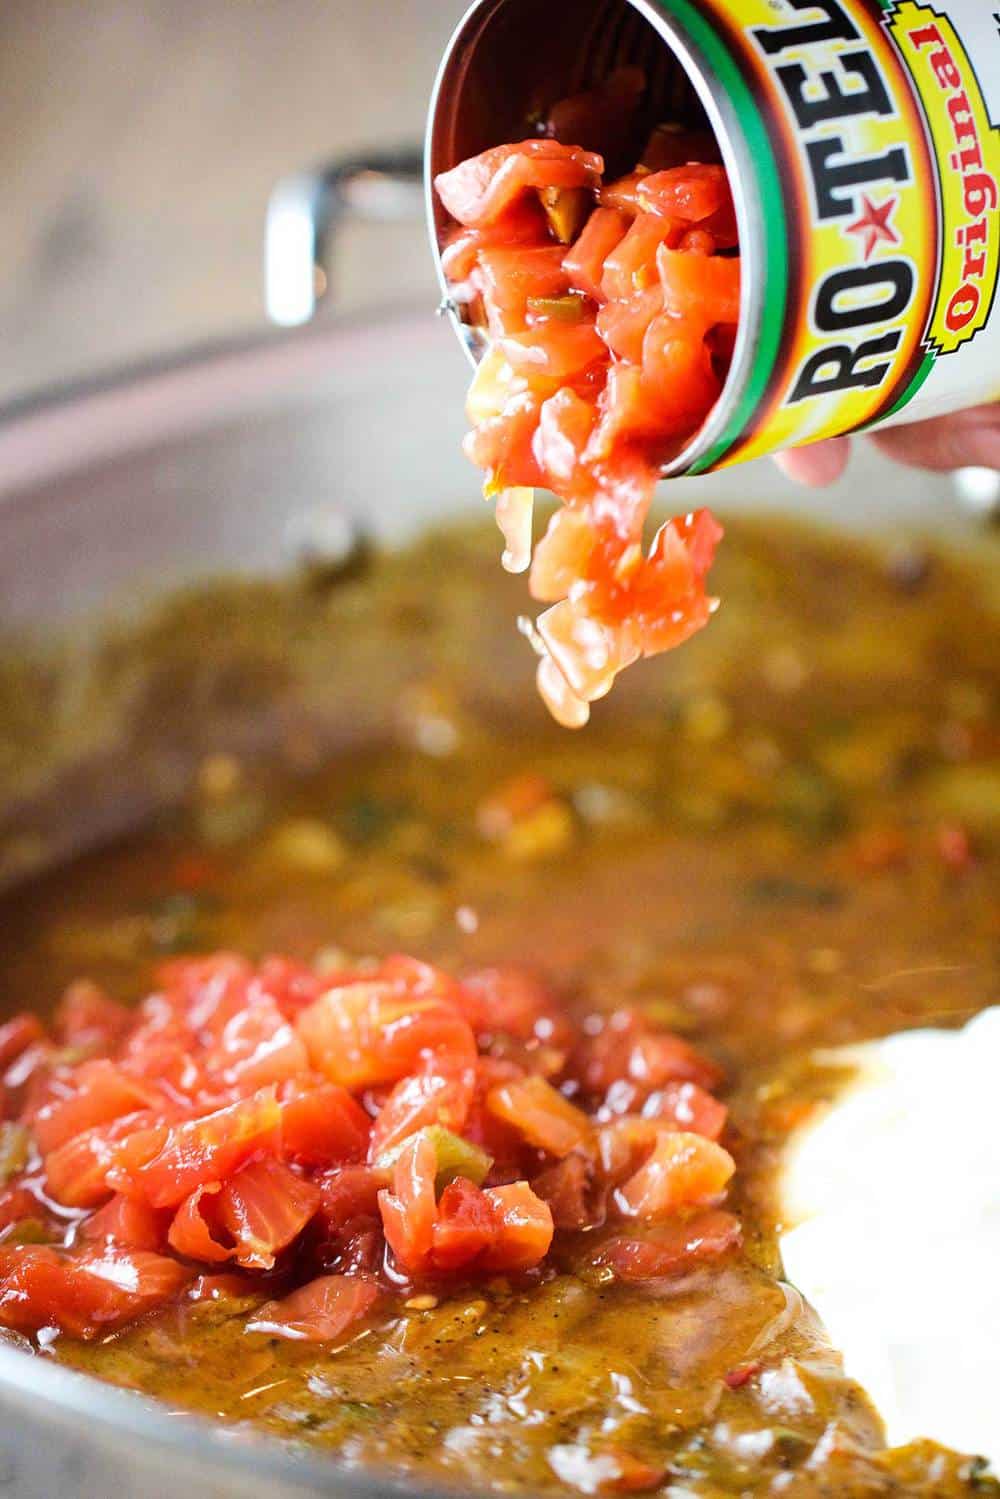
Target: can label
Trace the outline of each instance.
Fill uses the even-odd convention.
[[[1000,252],[1000,93],[1000,18],[981,0],[955,0],[939,6],[900,0],[658,0],[685,37],[723,111],[748,144],[753,180],[741,183],[764,263],[750,267],[763,292],[752,371],[692,472],[703,472],[791,445],[1000,396],[1000,313],[997,292]]]

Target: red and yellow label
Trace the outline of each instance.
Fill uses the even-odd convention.
[[[943,231],[938,293],[928,332],[928,344],[936,354],[952,354],[984,328],[991,313],[1000,267],[1000,133],[991,123],[971,58],[949,19],[928,6],[904,0],[889,17],[888,28],[911,73],[922,100],[938,163],[943,167],[940,180]]]
[[[767,161],[755,145],[738,173],[750,228],[744,263],[757,299],[751,309],[756,361],[725,427],[695,472],[876,423],[906,404],[942,358],[962,350],[990,322],[1000,265],[1000,132],[993,124],[968,50],[949,17],[913,0],[673,0],[658,0],[663,9],[691,29],[729,132],[767,144]]]

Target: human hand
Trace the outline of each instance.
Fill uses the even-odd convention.
[[[941,472],[967,467],[980,467],[1000,470],[1000,402],[967,409],[956,413],[893,427],[868,434],[867,439],[889,457],[906,466]],[[789,477],[812,487],[824,487],[839,478],[847,466],[852,438],[841,436],[778,454],[775,461]]]

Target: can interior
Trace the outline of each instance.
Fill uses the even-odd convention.
[[[705,448],[746,373],[753,345],[751,293],[759,252],[752,243],[734,144],[721,127],[723,110],[706,110],[704,77],[695,81],[693,59],[684,60],[685,48],[669,21],[644,0],[558,0],[540,8],[532,0],[485,0],[469,14],[456,33],[440,73],[431,109],[427,159],[430,178],[491,147],[533,136],[553,102],[598,88],[618,68],[635,65],[644,71],[648,84],[630,135],[617,158],[606,157],[606,180],[632,172],[653,129],[664,123],[713,134],[734,186],[744,268],[744,281],[737,348],[718,400],[699,430],[668,458],[663,474],[682,474]],[[452,323],[475,365],[488,347],[482,330],[466,318],[464,309],[452,308]],[[429,197],[436,246],[443,245],[450,221],[432,190]],[[601,143],[584,138],[565,143],[598,150]]]

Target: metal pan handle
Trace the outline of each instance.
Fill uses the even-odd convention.
[[[347,219],[397,223],[421,220],[424,214],[422,147],[413,146],[340,159],[323,168],[282,178],[273,189],[268,202],[265,241],[265,300],[269,320],[287,328],[311,322],[320,302],[329,294],[328,258],[338,230]]]

